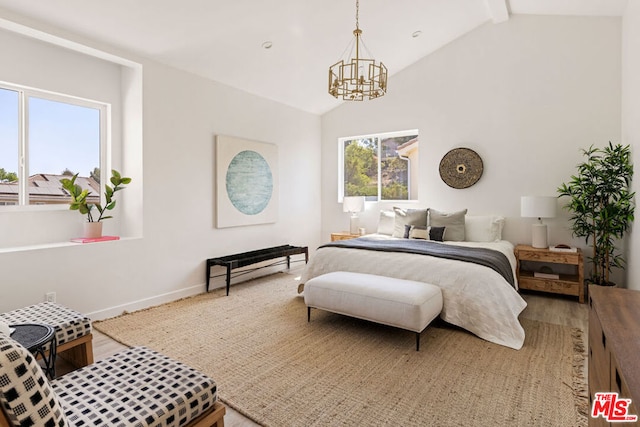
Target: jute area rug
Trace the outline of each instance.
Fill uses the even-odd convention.
[[[305,301],[296,292],[298,283],[292,275],[282,273],[233,286],[228,297],[220,290],[95,323],[96,329],[127,345],[144,345],[199,369],[216,380],[221,400],[254,421],[267,426],[587,426],[588,404],[583,368],[584,354],[580,330],[523,319],[526,336],[524,347],[518,351],[484,341],[462,330],[437,321],[422,334],[420,351],[416,353],[414,333],[317,310],[312,311],[311,322],[307,323]]]

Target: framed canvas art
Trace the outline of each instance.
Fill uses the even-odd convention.
[[[215,161],[216,167],[216,228],[222,228],[276,222],[278,217],[278,152],[277,145],[227,136],[220,135],[216,137]]]

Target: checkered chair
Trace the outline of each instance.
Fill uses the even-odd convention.
[[[92,330],[91,319],[82,314],[56,303],[44,302],[23,308],[0,314],[0,318],[9,324],[32,323],[38,323],[50,325],[55,328],[57,341],[57,353],[76,367],[82,367],[93,363]]]
[[[177,427],[182,426],[197,427],[224,426],[225,407],[217,401],[217,387],[212,379],[185,365],[144,347],[136,347],[119,353],[106,359],[72,372],[49,382],[29,351],[7,336],[0,334],[0,426],[42,426],[46,427],[87,426],[122,427]]]

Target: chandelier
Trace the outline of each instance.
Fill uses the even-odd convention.
[[[349,52],[349,56],[338,61],[329,68],[329,94],[336,98],[351,101],[361,101],[366,98],[373,99],[383,96],[387,89],[387,69],[381,62],[377,65],[375,59],[360,58],[360,51],[361,47],[365,50],[365,54],[370,57],[372,56],[364,44],[362,37],[362,31],[359,27],[359,0],[356,0],[356,28],[353,32],[355,38],[344,51]],[[353,55],[355,49],[355,58]]]

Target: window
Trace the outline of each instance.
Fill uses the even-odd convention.
[[[79,173],[77,183],[91,191],[94,202],[99,202],[101,191],[99,170],[103,169],[107,142],[106,137],[108,105],[96,102],[34,89],[0,83],[0,205],[40,205],[68,203],[69,199],[60,182],[64,177]]]
[[[339,198],[340,202],[343,196],[365,196],[367,201],[402,200],[418,200],[418,130],[405,131],[343,138],[339,138],[340,155]]]

